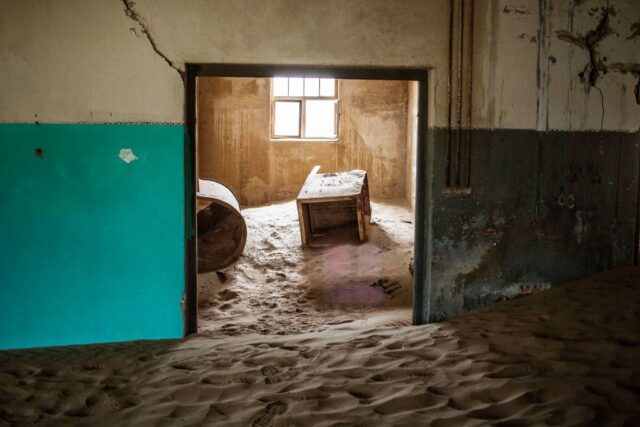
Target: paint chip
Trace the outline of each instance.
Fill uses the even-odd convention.
[[[132,162],[133,161],[138,159],[138,157],[133,153],[132,149],[128,148],[122,148],[119,153],[119,157],[127,164]]]

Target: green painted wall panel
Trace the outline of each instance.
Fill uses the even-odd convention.
[[[185,285],[184,256],[184,180],[183,127],[167,125],[132,125],[0,124],[0,349],[117,341],[182,337],[183,331],[181,301]],[[121,148],[131,148],[138,159],[126,164],[119,156]],[[37,148],[42,149],[42,158],[34,155]]]

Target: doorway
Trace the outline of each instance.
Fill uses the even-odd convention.
[[[414,107],[417,120],[415,128],[415,151],[412,155],[415,168],[413,184],[407,179],[407,187],[412,189],[407,194],[415,212],[407,217],[394,206],[374,206],[373,223],[377,223],[370,240],[379,244],[374,250],[379,251],[388,239],[388,232],[399,229],[398,225],[409,224],[415,262],[411,267],[413,279],[409,278],[408,287],[413,280],[412,293],[412,324],[424,323],[424,301],[426,278],[425,258],[427,254],[426,202],[427,191],[426,172],[427,70],[411,69],[271,66],[241,65],[188,64],[186,86],[186,114],[187,132],[185,150],[186,167],[185,192],[188,196],[186,207],[189,220],[186,259],[187,281],[185,315],[185,333],[194,333],[198,331],[198,268],[196,228],[196,205],[195,192],[198,176],[196,155],[197,151],[198,128],[196,124],[197,86],[198,79],[215,78],[236,79],[258,79],[269,80],[286,76],[312,83],[319,79],[326,81],[335,80],[350,85],[357,81],[386,82],[404,82],[415,91]],[[286,205],[286,200],[278,205],[269,204],[243,211],[246,215],[251,227],[263,231],[268,228],[268,223],[283,230],[291,223],[277,225],[277,220],[286,220],[287,215],[295,214],[295,208]],[[348,255],[367,259],[367,246],[354,245],[341,246],[337,251],[329,250],[322,253],[311,254],[302,252],[307,264],[334,262]],[[335,285],[331,289],[334,296],[320,295],[320,298],[355,299],[366,297],[368,290],[366,284],[358,283],[359,288],[336,285],[336,278],[340,275],[327,279]],[[397,283],[384,276],[368,284],[372,291],[380,291],[395,298],[394,291],[398,291]],[[284,271],[264,267],[260,281],[287,281],[287,274],[297,274],[291,269]],[[269,295],[257,295],[250,304],[270,307]],[[216,304],[225,306],[224,300],[238,297],[233,290],[228,290],[221,295]],[[375,213],[384,213],[398,220],[385,230],[385,220]],[[306,303],[306,295],[297,294],[289,288],[289,297],[297,299],[298,304]],[[225,271],[217,271],[213,277],[221,281],[229,280]],[[356,273],[347,267],[342,276],[343,282],[349,282],[350,276]],[[287,229],[284,234],[290,236],[298,230]],[[342,322],[339,316],[332,319],[332,323]],[[273,245],[266,238],[260,244]],[[285,264],[297,261],[281,258]],[[260,224],[260,218],[269,218],[266,223]],[[285,294],[288,286],[285,282],[282,287]],[[284,308],[290,311],[296,306],[292,305]],[[243,195],[242,199],[246,205],[247,199]],[[249,192],[249,196],[254,197],[255,193]],[[260,248],[263,252],[271,248]],[[253,273],[260,275],[257,268]],[[303,328],[302,332],[311,331]]]

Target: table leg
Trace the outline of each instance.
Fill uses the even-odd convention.
[[[362,243],[366,239],[366,223],[364,211],[364,206],[361,197],[358,197],[356,200],[357,208],[356,206],[359,238]]]

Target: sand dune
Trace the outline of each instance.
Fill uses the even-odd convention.
[[[525,425],[640,425],[640,268],[629,267],[533,295],[512,300],[440,324],[415,327],[386,327],[356,328],[351,324],[335,325],[322,332],[287,336],[196,336],[180,341],[146,342],[0,352],[0,425],[41,423],[45,425],[73,424],[86,425],[305,425],[431,425],[435,426],[482,425],[512,426]]]

